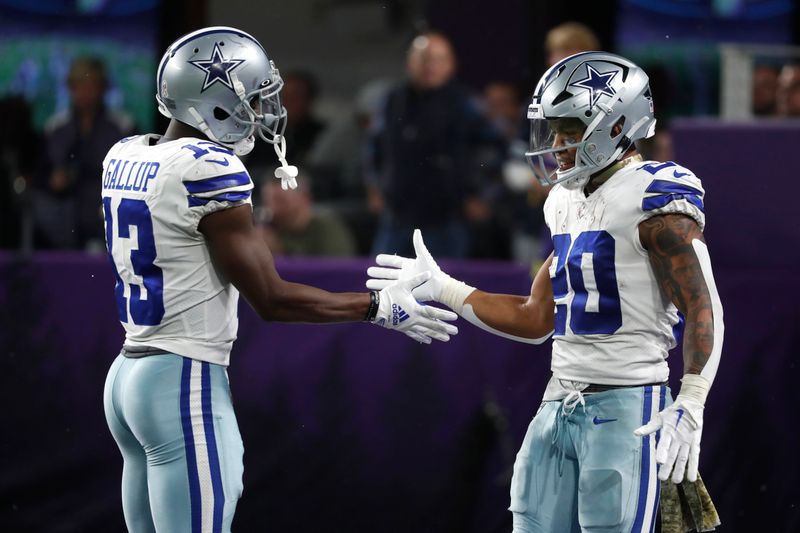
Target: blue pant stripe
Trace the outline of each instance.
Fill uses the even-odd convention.
[[[190,494],[191,516],[192,533],[200,533],[202,515],[199,478],[195,450],[195,445],[192,426],[190,406],[190,389],[192,365],[192,359],[184,358],[182,371],[181,382],[180,407],[185,447]]]
[[[203,362],[201,375],[202,391],[201,397],[204,427],[209,458],[212,485],[214,498],[213,521],[212,533],[220,533],[222,529],[222,524],[224,504],[225,500],[219,459],[214,429],[211,397],[210,366],[209,362]]]
[[[639,494],[636,514],[632,530],[635,533],[641,532],[643,524],[646,508],[649,483],[650,457],[650,435],[642,436],[642,448],[641,471],[639,487]],[[644,395],[642,425],[647,424],[650,420],[650,416],[652,408],[652,386],[646,386],[644,389]]]

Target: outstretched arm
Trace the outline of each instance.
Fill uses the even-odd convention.
[[[449,307],[471,323],[491,333],[520,342],[538,344],[545,341],[553,331],[554,315],[554,306],[551,282],[549,276],[549,267],[552,262],[552,255],[545,263],[535,277],[529,296],[520,296],[490,293],[478,290],[455,279],[443,272],[425,246],[421,232],[417,228],[412,235],[416,258],[407,258],[383,254],[376,256],[376,266],[369,267],[367,286],[372,289],[380,289],[397,280],[407,279],[420,272],[430,271],[432,275],[429,281],[414,289],[413,294],[418,301],[437,301]]]
[[[370,295],[366,293],[332,293],[310,286],[288,282],[282,279],[275,268],[273,256],[258,234],[252,220],[250,206],[241,206],[219,211],[203,217],[198,228],[205,236],[214,264],[241,293],[263,320],[294,322],[342,322],[364,320],[370,303]]]
[[[275,268],[273,257],[265,243],[259,236],[253,223],[249,206],[240,206],[209,214],[200,221],[199,229],[205,236],[214,265],[240,291],[263,320],[312,323],[360,321],[367,319],[385,327],[402,331],[419,342],[429,343],[431,338],[446,341],[457,332],[457,328],[441,320],[455,320],[456,315],[448,311],[418,304],[411,295],[411,290],[429,278],[431,273],[421,273],[416,277],[387,287],[374,295],[375,302],[369,293],[333,293],[307,285],[289,282],[282,279]],[[393,316],[393,304],[400,306],[407,316],[398,319]]]
[[[674,403],[660,413],[649,423],[636,431],[636,435],[646,435],[661,429],[662,433],[656,452],[656,460],[660,465],[659,478],[665,480],[671,476],[673,482],[680,483],[684,477],[693,482],[697,477],[705,400],[716,373],[721,353],[723,333],[722,309],[714,282],[709,255],[701,230],[694,220],[684,215],[670,214],[652,217],[639,225],[640,240],[647,250],[653,271],[663,293],[684,315],[686,321],[684,332],[684,373],[681,389]]]
[[[524,342],[543,341],[549,337],[554,327],[554,305],[551,281],[549,275],[549,269],[552,259],[552,254],[537,273],[532,284],[530,295],[526,297],[485,292],[477,289],[471,292],[465,300],[460,314],[483,329],[510,338]],[[485,327],[471,319],[474,317],[479,320]]]

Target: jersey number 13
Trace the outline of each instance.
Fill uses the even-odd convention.
[[[145,201],[136,199],[122,198],[116,211],[117,233],[113,232],[114,224],[110,197],[103,197],[103,206],[106,228],[106,238],[109,257],[116,280],[115,292],[120,321],[126,323],[129,319],[126,292],[130,293],[130,317],[135,325],[159,325],[164,315],[163,286],[163,270],[154,264],[156,252],[151,214]],[[115,246],[122,244],[120,239],[132,239],[131,227],[136,227],[136,247],[130,250],[130,263],[134,273],[142,278],[142,284],[147,293],[143,297],[141,284],[130,284],[127,292],[111,253]]]

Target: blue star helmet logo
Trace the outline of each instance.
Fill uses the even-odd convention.
[[[617,93],[614,88],[609,85],[619,71],[616,70],[600,73],[590,65],[586,64],[588,75],[586,78],[570,83],[569,87],[578,87],[590,91],[590,105],[594,106],[602,95],[613,96]]]
[[[205,72],[205,77],[201,93],[218,81],[230,89],[234,90],[231,79],[230,73],[244,62],[244,60],[231,58],[227,60],[222,53],[218,44],[216,42],[214,48],[211,59],[205,60],[197,60],[188,62]]]

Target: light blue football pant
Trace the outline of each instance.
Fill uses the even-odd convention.
[[[633,432],[672,402],[668,387],[656,385],[617,389],[583,396],[586,405],[564,401],[544,402],[530,424],[515,462],[511,488],[511,505],[514,533],[631,532],[653,532],[660,490],[654,451],[659,434],[641,437],[634,436]]]
[[[229,531],[237,502],[242,492],[243,446],[233,409],[225,367],[169,354],[130,359],[119,355],[108,373],[104,394],[104,405],[107,422],[123,456],[122,501],[126,524],[130,533],[216,533]]]

